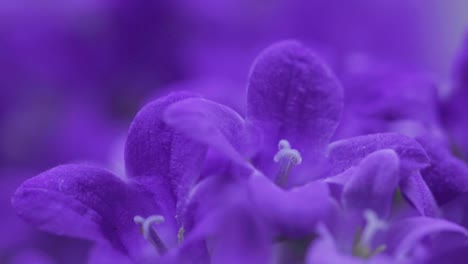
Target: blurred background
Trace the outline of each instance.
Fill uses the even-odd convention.
[[[16,217],[10,206],[10,196],[22,181],[54,166],[65,163],[86,161],[106,167],[118,173],[123,173],[123,144],[128,126],[140,107],[150,100],[174,90],[183,89],[196,91],[227,104],[242,113],[243,96],[250,65],[257,53],[274,41],[295,38],[310,46],[326,60],[339,77],[376,64],[426,73],[448,84],[440,86],[439,91],[443,96],[450,93],[453,69],[468,23],[468,2],[464,0],[439,1],[435,0],[363,0],[349,1],[327,0],[195,0],[186,1],[166,0],[1,0],[0,5],[0,250],[0,263],[85,263],[89,246],[86,242],[48,235],[31,229]]]

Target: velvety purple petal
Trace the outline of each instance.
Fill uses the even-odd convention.
[[[421,243],[424,238],[432,237],[433,239],[437,239],[436,235],[443,233],[452,233],[457,234],[467,241],[468,237],[468,231],[464,228],[446,220],[426,217],[415,217],[404,219],[392,225],[388,233],[388,244],[387,244],[389,252],[392,253],[397,260],[404,260],[411,256],[412,252],[419,243]]]
[[[362,264],[363,262],[361,259],[353,257],[354,256],[344,254],[340,252],[337,247],[336,242],[331,234],[324,225],[320,225],[318,229],[319,238],[312,242],[307,254],[305,263],[310,264],[330,264],[334,263],[353,264]]]
[[[265,139],[263,144],[264,162],[270,162],[276,150],[279,140],[286,139],[303,154],[303,158],[306,163],[322,154],[337,126],[341,115],[343,91],[340,84],[324,63],[301,43],[294,41],[283,41],[275,44],[266,49],[258,56],[251,69],[248,85],[247,108],[247,118],[263,130]]]
[[[114,212],[114,207],[119,205],[106,203],[120,200],[119,196],[127,191],[127,187],[120,179],[108,172],[100,169],[76,165],[66,165],[57,167],[41,174],[23,183],[17,190],[13,198],[12,203],[19,215],[38,228],[61,235],[66,235],[89,239],[96,239],[102,237],[105,231],[100,227],[106,225],[106,220],[111,220]],[[109,235],[114,234],[108,229]],[[108,228],[112,228],[109,224]]]
[[[417,170],[427,167],[429,163],[429,159],[425,151],[417,141],[404,135],[393,133],[381,133],[355,137],[334,142],[330,144],[328,148],[329,176],[334,176],[353,166],[355,166],[366,156],[375,151],[382,149],[393,149],[398,155],[400,159],[401,168],[408,171]]]
[[[211,252],[212,256],[211,264],[221,264],[230,263],[234,264],[241,263],[268,263],[271,258],[270,239],[266,229],[261,222],[254,211],[243,206],[231,206],[221,212],[221,218],[217,220],[218,229],[211,237],[215,241]]]
[[[101,169],[82,165],[65,165],[54,168],[24,182],[17,190],[12,200],[13,205],[20,216],[37,228],[57,234],[99,241],[109,241],[114,248],[126,254],[137,257],[141,252],[139,246],[148,244],[139,233],[139,229],[133,221],[134,215],[169,214],[152,201],[156,198],[140,186],[127,184],[109,172]],[[174,222],[169,219],[166,224],[167,231],[163,232],[165,236],[173,230]]]
[[[174,127],[182,133],[219,151],[234,161],[238,163],[246,166],[248,155],[253,152],[248,150],[255,144],[250,143],[248,127],[242,117],[234,111],[228,107],[203,98],[191,98],[172,104],[165,112],[165,119],[166,123]]]
[[[431,191],[424,180],[419,172],[415,171],[410,173],[410,175],[406,177],[402,177],[400,184],[401,192],[411,203],[418,211],[421,215],[435,217],[439,215],[439,208]]]
[[[451,155],[449,151],[445,146],[429,137],[422,137],[417,139],[420,144],[424,147],[429,156],[430,162],[430,166],[424,169],[421,173],[428,186],[439,204],[442,205],[452,200],[462,194],[468,192],[468,166],[462,161]]]
[[[126,143],[125,156],[126,168],[128,175],[149,187],[157,194],[164,204],[168,205],[172,204],[180,207],[189,191],[190,187],[195,183],[198,178],[206,151],[206,148],[201,144],[176,131],[164,121],[164,111],[172,104],[185,99],[194,97],[194,95],[186,93],[174,93],[159,99],[147,105],[137,114],[130,128]]]
[[[98,243],[94,245],[89,254],[88,264],[130,264],[134,263],[130,258],[121,252],[115,249],[111,246],[105,243]]]
[[[307,255],[306,264],[331,264],[335,263],[346,264],[363,264],[364,262],[363,260],[354,257],[350,255],[341,254],[338,250],[330,245],[325,241],[321,239],[317,239],[319,240],[313,242],[313,245],[309,251]]]
[[[250,195],[256,209],[257,214],[261,215],[271,226],[278,236],[282,236],[300,238],[312,234],[314,231],[318,222],[323,221],[331,214],[332,206],[327,185],[320,182],[314,182],[288,190],[283,190],[266,177],[260,174],[254,174],[249,181]]]
[[[266,227],[247,199],[246,191],[240,185],[236,185],[236,187],[229,192],[224,191],[220,193],[218,200],[222,203],[213,209],[198,222],[194,229],[189,233],[181,246],[192,245],[202,240],[208,241],[211,263],[270,263],[271,256],[271,237]]]
[[[342,198],[343,204],[345,208],[353,210],[360,210],[371,209],[383,218],[387,217],[390,211],[394,194],[400,179],[399,174],[399,167],[400,167],[398,155],[392,150],[388,149],[384,149],[375,152],[369,155],[362,160],[349,181],[344,186]]]

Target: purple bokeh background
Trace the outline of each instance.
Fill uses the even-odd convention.
[[[30,263],[29,258],[42,259],[42,263],[84,263],[88,243],[44,234],[33,230],[16,217],[10,206],[9,199],[14,190],[23,180],[55,165],[76,161],[86,161],[100,164],[120,174],[122,166],[120,153],[129,123],[139,108],[150,99],[176,88],[190,89],[199,92],[210,90],[211,96],[237,109],[242,109],[245,82],[252,60],[260,50],[277,40],[295,38],[314,48],[340,76],[369,66],[369,61],[377,61],[382,65],[427,72],[448,84],[439,88],[442,96],[450,93],[452,68],[463,38],[465,28],[468,24],[468,3],[463,0],[446,2],[434,1],[376,1],[284,0],[262,1],[233,0],[153,1],[82,0],[60,1],[6,0],[0,3],[0,208],[0,263]],[[226,97],[226,89],[236,96]]]

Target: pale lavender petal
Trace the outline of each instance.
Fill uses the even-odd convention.
[[[312,234],[314,231],[318,222],[326,220],[331,213],[332,209],[332,205],[327,185],[320,182],[314,182],[288,190],[283,190],[263,175],[259,174],[254,174],[249,181],[250,195],[256,209],[257,214],[263,217],[271,226],[278,236],[293,237],[297,238]]]
[[[198,98],[191,98],[172,104],[165,112],[165,122],[184,134],[217,150],[239,164],[247,166],[247,159],[254,151],[252,149],[254,145],[251,140],[248,127],[242,117],[234,111],[228,107],[206,99]]]

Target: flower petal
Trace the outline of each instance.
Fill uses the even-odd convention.
[[[165,214],[152,200],[152,196],[141,187],[127,184],[109,172],[101,169],[82,165],[65,165],[54,168],[24,182],[17,190],[12,199],[12,204],[20,216],[37,228],[60,235],[64,235],[98,241],[109,241],[112,246],[125,254],[140,254],[131,250],[141,250],[133,246],[145,242],[133,220],[134,215]],[[170,220],[167,225],[171,224]]]
[[[184,254],[187,253],[185,247],[190,246],[195,246],[204,240],[208,245],[209,251],[211,258],[211,263],[269,263],[268,259],[271,259],[271,237],[269,231],[249,199],[247,186],[245,180],[235,178],[234,181],[227,181],[221,177],[211,177],[203,180],[202,186],[198,186],[191,200],[199,205],[191,204],[198,207],[198,220],[195,224],[192,229],[188,231],[186,238],[181,246],[180,253]]]
[[[426,149],[430,159],[430,166],[422,171],[421,174],[440,205],[442,205],[452,200],[462,194],[468,192],[468,167],[465,163],[451,155],[448,150],[443,145],[429,137],[422,137],[417,139],[420,144]]]
[[[195,95],[181,92],[182,93],[174,93],[153,102],[145,106],[136,116],[130,128],[126,144],[125,155],[126,169],[129,176],[144,184],[153,190],[166,205],[176,205],[180,207],[189,191],[190,187],[195,183],[199,175],[206,151],[205,147],[175,130],[164,122],[164,111],[173,103],[189,98],[195,97]]]
[[[410,255],[412,250],[420,243],[423,238],[437,234],[448,232],[460,235],[466,239],[468,239],[468,232],[465,228],[445,220],[426,217],[413,217],[411,218],[404,219],[392,225],[388,233],[389,234],[388,241],[388,250],[394,255],[397,260],[404,260]]]
[[[205,234],[210,240],[214,242],[211,254],[211,263],[216,264],[233,263],[270,263],[269,259],[271,258],[270,238],[266,228],[257,216],[257,215],[247,204],[228,204],[215,213],[213,217],[202,224],[201,228],[205,228]]]
[[[422,177],[420,173],[416,171],[411,173],[406,177],[402,177],[400,184],[401,192],[411,203],[419,212],[421,215],[435,217],[439,215],[439,209],[434,197],[431,191]]]
[[[126,193],[126,185],[116,177],[107,171],[89,167],[74,165],[58,166],[23,183],[17,190],[13,198],[12,203],[19,215],[40,229],[59,234],[72,236],[87,239],[95,239],[104,235],[101,226],[107,220],[111,220],[114,208],[106,203],[108,197],[110,202],[119,197],[120,193]]]
[[[297,41],[283,41],[275,44],[266,49],[258,56],[251,69],[248,86],[247,109],[247,118],[263,130],[265,138],[263,149],[265,162],[271,162],[279,140],[286,139],[303,154],[303,158],[306,163],[321,155],[338,125],[342,109],[343,94],[341,86],[329,69],[313,53]]]
[[[399,181],[399,161],[398,156],[393,150],[387,149],[383,149],[375,152],[369,155],[362,160],[349,181],[344,186],[342,199],[345,208],[350,209],[358,209],[360,210],[371,209],[381,217],[387,217],[390,211],[393,197]]]
[[[309,264],[313,264],[317,263],[324,264],[338,263],[347,264],[360,264],[364,263],[360,259],[352,257],[352,256],[340,253],[338,249],[335,241],[332,235],[329,231],[323,224],[318,226],[318,230],[319,238],[313,241],[307,253],[306,259],[305,263]]]
[[[328,148],[328,155],[329,168],[328,175],[332,176],[336,175],[353,166],[355,166],[365,157],[376,150],[385,149],[393,149],[398,155],[400,159],[401,168],[409,171],[418,170],[427,167],[429,163],[428,157],[425,151],[422,147],[416,140],[400,134],[394,133],[381,133],[379,134],[373,134],[364,136],[360,136],[342,140],[331,143]]]
[[[249,144],[248,129],[245,122],[241,116],[228,107],[206,99],[198,98],[190,98],[182,100],[169,106],[165,113],[165,119],[166,123],[172,126],[185,135],[216,149],[237,163],[246,166],[249,149],[253,144]]]
[[[265,219],[277,233],[276,235],[296,238],[300,238],[311,234],[315,231],[316,225],[319,221],[323,221],[331,214],[332,206],[327,185],[320,182],[314,182],[288,190],[283,190],[263,175],[257,173],[251,176],[249,183],[250,192],[249,196],[253,201],[257,213]]]

